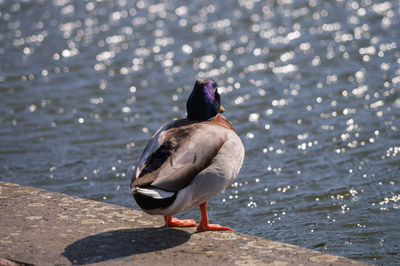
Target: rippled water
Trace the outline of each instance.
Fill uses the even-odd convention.
[[[249,0],[227,1],[197,1],[188,5],[186,1],[86,1],[58,0],[12,1],[0,0],[0,179],[130,207],[137,208],[128,192],[133,168],[151,134],[167,121],[185,116],[185,102],[196,78],[211,77],[218,81],[227,118],[232,121],[246,148],[246,158],[241,172],[235,183],[208,205],[212,220],[234,228],[238,231],[378,264],[398,263],[400,259],[400,48],[400,1],[292,0],[264,1]],[[199,210],[192,210],[179,216],[199,219]]]

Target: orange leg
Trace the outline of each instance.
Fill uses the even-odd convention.
[[[178,218],[173,218],[170,216],[164,216],[165,222],[165,227],[192,227],[196,225],[196,221],[192,219],[182,220],[176,219]]]
[[[207,202],[205,202],[200,205],[201,217],[202,215],[201,221],[197,228],[197,231],[221,231],[225,230],[234,231],[234,230],[228,227],[225,227],[218,224],[209,224],[209,221],[207,211]]]

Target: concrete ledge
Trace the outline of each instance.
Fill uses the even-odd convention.
[[[195,233],[195,228],[178,229],[164,228],[162,217],[149,216],[141,212],[122,207],[38,189],[0,181],[0,265],[57,265],[84,264],[125,265],[129,264],[176,265],[230,265],[234,264],[263,265],[366,265],[360,262],[265,239],[238,233],[226,232],[209,232]]]

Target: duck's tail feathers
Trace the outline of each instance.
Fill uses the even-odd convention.
[[[143,210],[147,211],[159,209],[164,209],[171,205],[175,201],[177,193],[175,192],[170,192],[159,189],[152,187],[146,188],[142,188],[135,186],[132,189],[132,193],[137,203]]]
[[[146,188],[141,188],[137,186],[134,186],[131,191],[133,195],[138,194],[142,194],[142,195],[156,199],[164,199],[172,197],[175,195],[175,192],[171,192],[159,189],[154,187]]]

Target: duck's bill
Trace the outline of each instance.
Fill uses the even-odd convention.
[[[221,105],[220,108],[219,112],[222,113],[226,111],[224,107]]]

